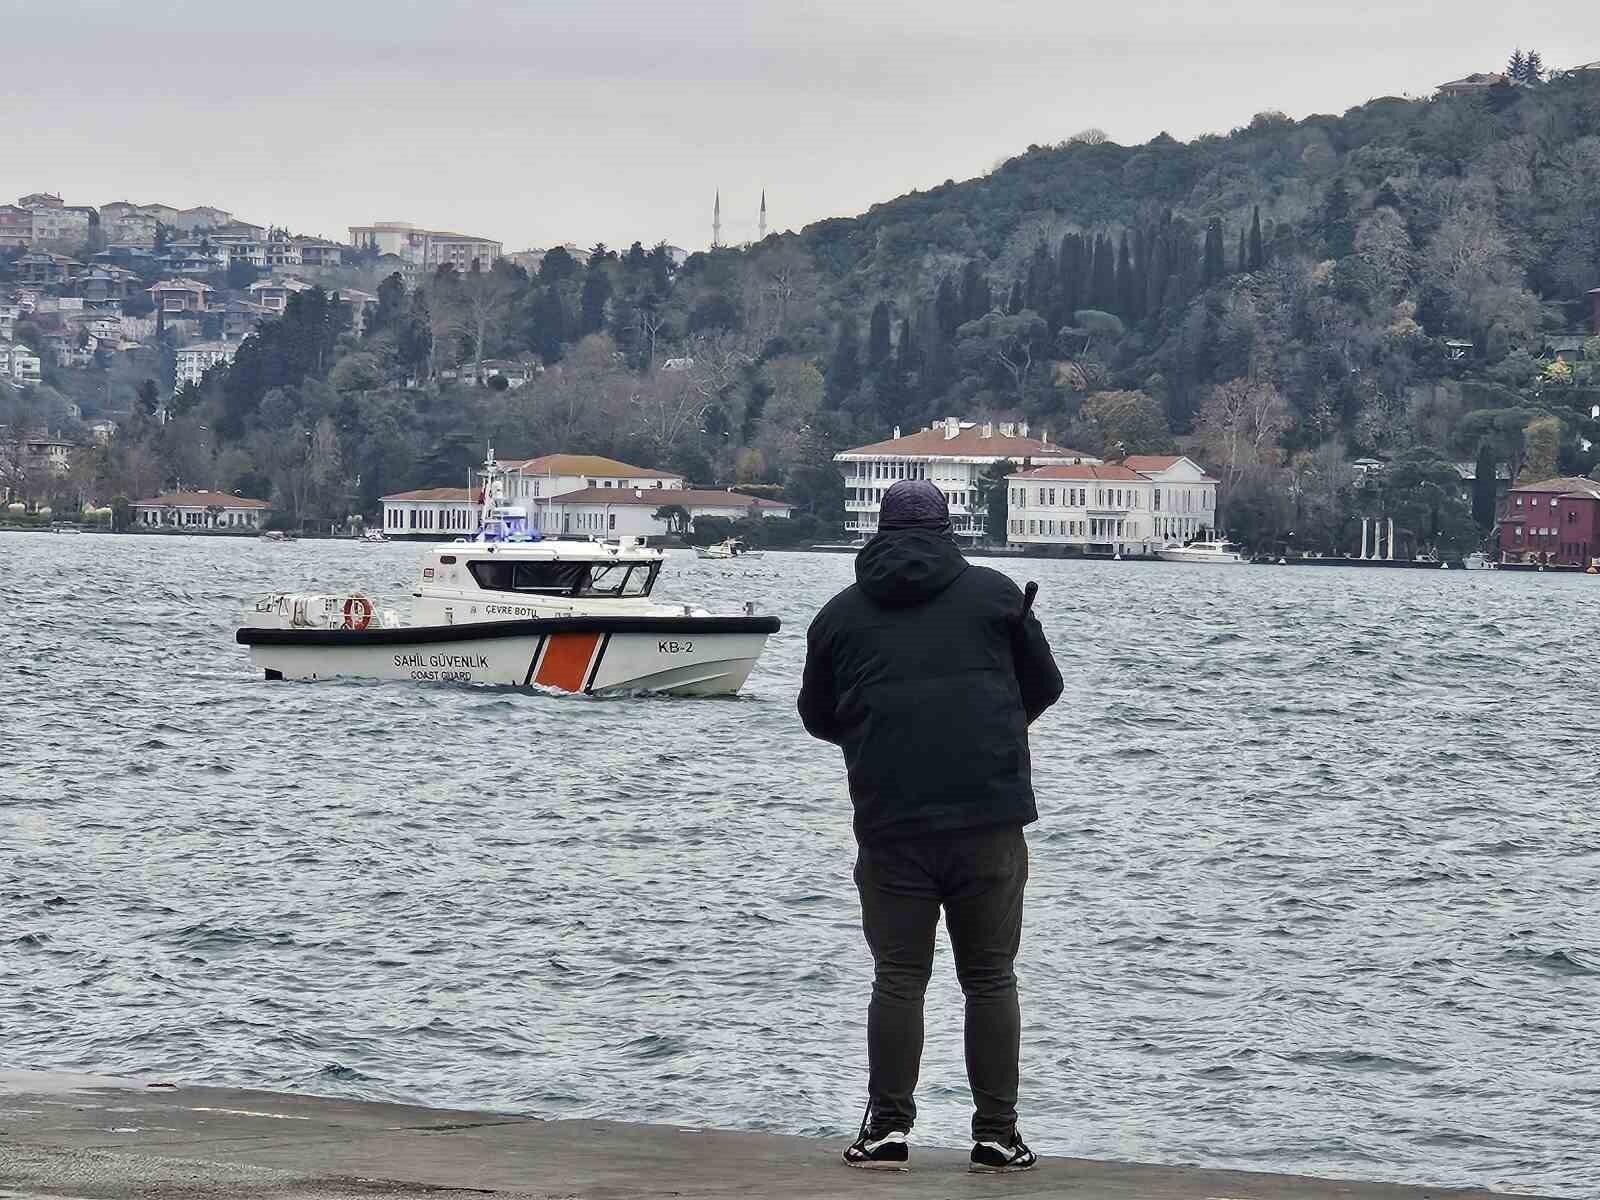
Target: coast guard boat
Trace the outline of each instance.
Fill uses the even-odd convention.
[[[665,556],[639,538],[596,541],[545,539],[530,525],[523,507],[504,504],[502,475],[491,451],[485,464],[478,530],[470,537],[427,547],[420,558],[411,623],[361,593],[317,594],[277,593],[260,598],[235,636],[268,679],[312,680],[339,676],[548,688],[577,693],[614,694],[656,692],[686,695],[732,695],[743,685],[779,620],[755,614],[749,602],[742,614],[716,615],[685,605],[662,604],[651,596]]]

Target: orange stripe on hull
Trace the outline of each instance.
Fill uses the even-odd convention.
[[[588,669],[601,636],[597,633],[559,633],[552,636],[536,674],[535,683],[572,692],[582,692]]]

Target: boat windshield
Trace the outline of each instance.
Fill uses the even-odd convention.
[[[469,571],[483,590],[571,597],[639,597],[649,595],[661,566],[654,562],[598,562],[549,560],[532,562],[479,561],[468,564]]]

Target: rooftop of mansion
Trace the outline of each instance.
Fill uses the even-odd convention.
[[[1555,477],[1549,479],[1517,486],[1509,490],[1515,493],[1534,493],[1571,498],[1600,499],[1600,482],[1584,477]]]
[[[1050,443],[1047,430],[1038,438],[1030,437],[1028,424],[963,421],[952,417],[902,437],[898,426],[891,439],[851,449],[834,456],[837,461],[851,461],[866,458],[900,457],[913,458],[948,458],[993,461],[1001,459],[1053,458],[1097,461],[1095,455]]]
[[[789,504],[729,490],[682,488],[665,489],[653,488],[592,486],[533,500],[537,504],[600,504],[660,507],[673,504],[684,508],[707,507],[735,507],[766,510],[787,510],[793,507]],[[440,487],[413,490],[382,496],[381,501],[395,503],[478,503],[479,490],[456,487]]]
[[[625,463],[605,456],[585,454],[553,453],[525,460],[502,462],[501,467],[525,474],[543,474],[567,476],[593,476],[611,478],[623,477],[682,478],[674,473]]]
[[[685,508],[706,507],[739,507],[755,509],[788,510],[794,506],[783,502],[752,496],[731,490],[682,488],[677,489],[623,488],[590,487],[582,490],[544,498],[540,503],[555,504],[604,504],[661,506],[674,505]]]
[[[272,506],[269,502],[253,498],[234,495],[226,492],[201,490],[195,491],[184,490],[165,493],[149,498],[131,502],[133,507],[159,506],[166,508],[203,508],[215,506],[225,509],[267,509]]]
[[[1205,474],[1199,464],[1183,455],[1132,455],[1121,461],[1102,464],[1070,463],[1041,466],[1017,473],[1012,478],[1026,480],[1122,480],[1149,481],[1155,476],[1162,475],[1180,464],[1187,463],[1197,475],[1182,481],[1188,483],[1219,483],[1216,479]]]

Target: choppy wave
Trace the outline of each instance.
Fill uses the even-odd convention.
[[[806,739],[792,715],[806,621],[849,576],[849,558],[805,555],[721,564],[674,556],[663,592],[720,607],[757,597],[786,620],[739,703],[587,701],[560,696],[359,683],[264,684],[231,639],[239,599],[268,588],[355,584],[403,603],[414,554],[407,546],[0,535],[0,655],[7,664],[0,738],[0,1062],[567,1115],[842,1135],[860,1113],[867,964],[853,899],[848,805],[836,752]],[[1038,605],[1068,681],[1067,699],[1034,727],[1039,805],[1024,957],[1025,1131],[1045,1151],[1600,1196],[1593,1132],[1600,982],[1591,627],[1596,584],[1566,577],[1018,562],[1005,568],[1042,582]],[[957,993],[943,948],[930,1003],[919,1138],[955,1145],[967,1126]]]

